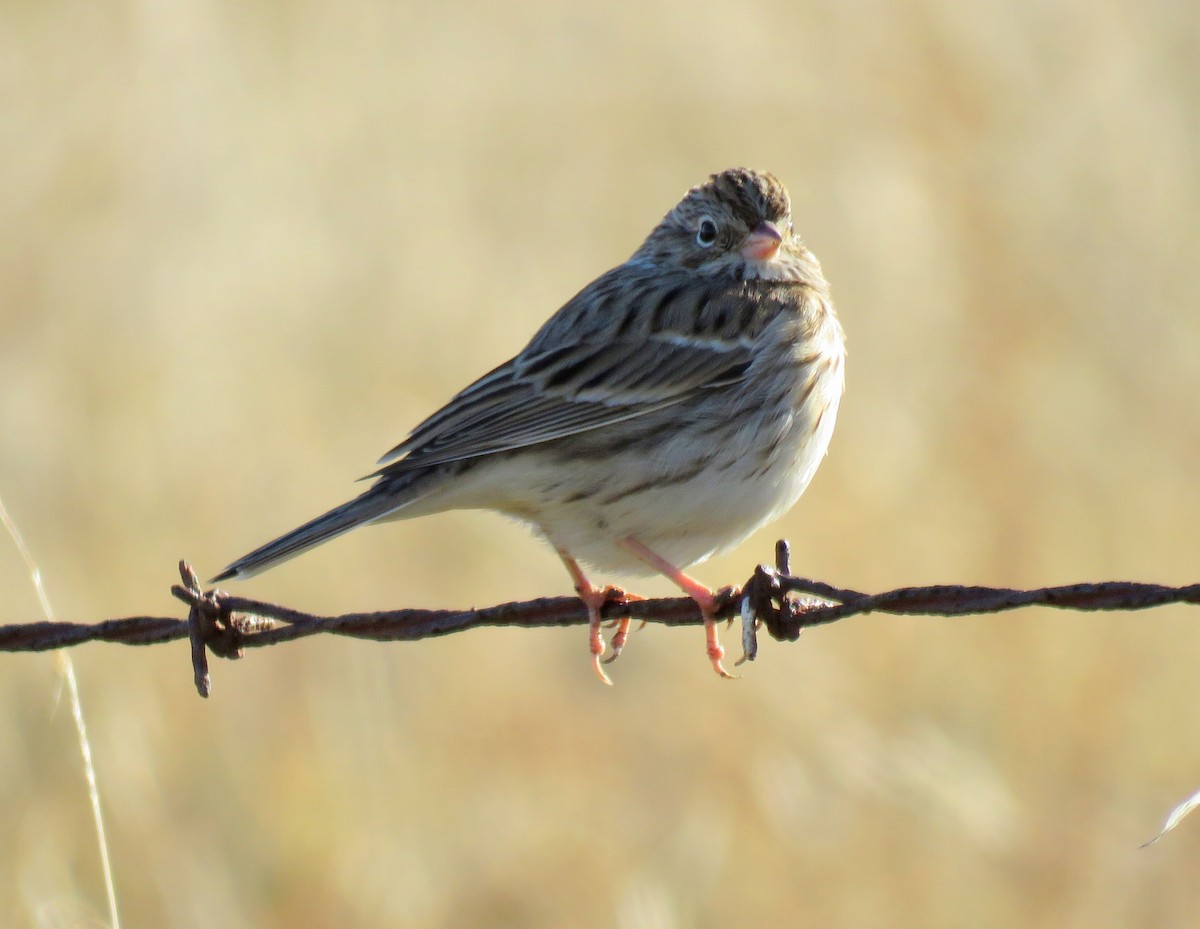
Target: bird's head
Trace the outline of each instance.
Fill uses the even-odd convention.
[[[793,231],[788,192],[773,175],[737,167],[714,175],[705,183],[691,189],[651,233],[632,258],[664,268],[686,268],[705,275],[727,275],[739,280],[805,280],[816,269],[815,260]]]

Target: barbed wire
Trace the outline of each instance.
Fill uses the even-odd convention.
[[[189,638],[196,688],[205,698],[211,691],[207,652],[226,658],[241,658],[246,648],[269,646],[318,634],[332,634],[379,641],[413,641],[486,626],[534,628],[587,624],[588,616],[582,601],[574,597],[545,598],[466,610],[401,609],[320,616],[273,603],[231,595],[219,589],[205,592],[189,563],[178,563],[182,584],[172,586],[171,594],[189,606],[188,618],[138,616],[91,623],[45,622],[0,626],[0,652],[43,651],[97,641],[143,646]],[[866,613],[951,616],[993,613],[1034,606],[1083,611],[1133,611],[1175,603],[1200,604],[1200,583],[1179,587],[1133,582],[1083,583],[1026,590],[979,586],[939,585],[900,588],[872,595],[791,574],[788,542],[777,542],[775,566],[760,564],[745,585],[719,590],[718,617],[742,622],[743,661],[756,659],[759,627],[780,641],[795,641],[803,629]],[[687,597],[607,602],[601,614],[605,619],[629,618],[671,626],[700,625],[704,620],[695,602]]]

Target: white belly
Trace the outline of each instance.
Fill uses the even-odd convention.
[[[798,410],[773,416],[763,413],[780,434],[772,455],[763,457],[764,425],[752,419],[715,449],[711,442],[700,446],[691,433],[656,443],[653,456],[635,448],[595,461],[582,460],[568,463],[552,455],[539,455],[532,448],[522,455],[490,464],[485,472],[461,478],[455,494],[466,506],[495,509],[528,523],[557,548],[604,572],[645,576],[655,572],[618,543],[629,536],[681,569],[732,547],[791,508],[805,490],[828,448],[843,386],[840,360],[826,380]],[[698,461],[708,454],[714,458],[702,468]]]

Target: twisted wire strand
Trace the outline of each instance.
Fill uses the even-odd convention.
[[[332,634],[379,641],[413,641],[486,626],[533,628],[587,624],[587,608],[575,597],[544,598],[467,610],[400,609],[321,616],[274,603],[230,595],[220,590],[204,591],[189,564],[180,561],[182,584],[171,587],[172,594],[189,606],[189,618],[138,616],[91,623],[43,622],[0,626],[0,652],[41,651],[99,641],[129,645],[152,645],[186,638],[191,641],[196,685],[203,697],[210,691],[207,652],[229,658],[241,657],[245,648],[263,647],[319,634]],[[1081,611],[1135,611],[1176,603],[1200,604],[1200,583],[1177,587],[1135,582],[1091,582],[1026,590],[964,585],[935,585],[899,588],[873,595],[790,574],[787,542],[778,542],[775,566],[759,565],[746,584],[721,590],[719,615],[732,621],[742,618],[745,657],[753,660],[757,649],[756,631],[761,625],[776,639],[793,642],[804,628],[869,613],[946,616],[988,614],[1035,606]],[[699,625],[704,621],[693,599],[678,597],[605,604],[605,618],[623,617],[671,626]]]

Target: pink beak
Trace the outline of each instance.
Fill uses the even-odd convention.
[[[772,223],[765,221],[760,223],[745,239],[740,252],[744,258],[757,261],[769,261],[776,255],[782,241],[782,235]]]

